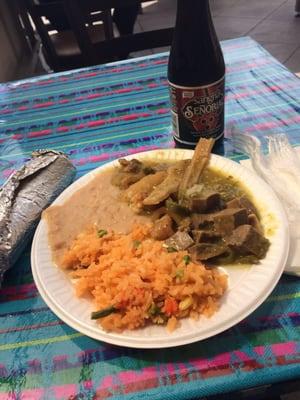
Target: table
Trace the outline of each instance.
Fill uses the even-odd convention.
[[[49,310],[39,295],[33,281],[30,268],[30,248],[28,248],[14,268],[8,273],[0,294],[0,400],[25,399],[146,399],[189,399],[215,395],[300,378],[300,279],[284,276],[272,294],[259,309],[235,327],[211,339],[174,349],[150,350],[139,350],[117,347],[90,339],[68,327]],[[166,75],[167,53],[152,56],[10,83],[0,86],[0,184],[29,157],[32,150],[39,148],[50,148],[64,151],[69,155],[77,169],[77,177],[112,159],[142,151],[173,146],[171,135],[168,93]],[[300,80],[276,60],[251,38],[246,37],[222,42],[227,67],[226,86],[226,125],[233,123],[260,137],[279,130],[287,132],[294,146],[300,143],[300,131],[297,127],[300,121]],[[239,161],[242,154],[235,153],[227,139],[225,143],[225,155]]]

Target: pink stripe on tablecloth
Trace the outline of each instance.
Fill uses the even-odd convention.
[[[20,393],[1,393],[0,391],[0,400],[43,400],[45,391],[46,390],[39,388],[35,389],[31,389],[25,390]]]
[[[67,385],[57,386],[51,388],[55,395],[55,399],[68,399],[68,397],[77,395],[78,389],[78,385],[76,384],[65,384]]]
[[[234,351],[233,353],[239,360],[244,361],[250,361],[251,359],[251,357],[250,357],[245,353],[241,351],[237,350],[238,351]]]
[[[133,371],[135,370],[127,371],[123,371],[117,374],[117,377],[124,385],[133,382],[145,381],[150,380],[157,377],[157,372],[156,367],[147,367],[139,371]],[[102,381],[98,389],[99,390],[108,388],[112,388],[116,384],[113,382],[114,378],[113,376],[106,376]]]
[[[300,115],[297,115],[291,118],[288,118],[283,121],[269,121],[258,123],[248,128],[247,127],[247,132],[261,130],[266,130],[274,128],[281,126],[285,126],[287,124],[296,123],[300,122]]]
[[[190,363],[192,365],[198,370],[221,366],[222,365],[229,365],[231,361],[231,353],[223,353],[211,359],[207,359],[203,358],[204,359],[191,360]]]
[[[97,163],[105,161],[111,159],[115,159],[120,157],[125,156],[125,152],[114,152],[112,153],[106,153],[102,154],[79,159],[74,161],[75,166],[80,166],[91,163]],[[135,154],[139,152],[142,152],[157,149],[158,147],[154,145],[150,145],[152,146],[142,146],[138,148],[127,149],[126,151],[126,155]]]
[[[289,354],[293,354],[297,351],[295,342],[288,342],[286,343],[279,343],[271,345],[270,347],[273,355],[277,356],[281,356]],[[268,346],[258,346],[254,348],[254,351],[260,356],[264,356],[266,352],[269,348]]]
[[[271,345],[271,348],[274,355],[279,356],[290,354],[294,354],[296,350],[296,343],[294,342],[288,342],[286,343],[280,343]]]

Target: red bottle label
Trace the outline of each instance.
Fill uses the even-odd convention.
[[[184,87],[175,85],[169,82],[172,119],[174,135],[176,140],[184,144],[196,144],[200,138],[211,138],[218,139],[223,135],[224,127],[224,84],[225,82],[224,77],[218,81],[206,86],[196,87]]]

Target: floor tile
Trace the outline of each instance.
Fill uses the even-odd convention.
[[[160,14],[172,10],[176,11],[176,1],[174,0],[156,0],[154,1],[150,1],[143,4],[143,14],[153,14],[157,15],[158,12]]]
[[[260,42],[260,44],[282,63],[283,63],[294,53],[298,46],[298,44],[284,44],[280,43],[264,42]]]
[[[234,38],[246,35],[247,33],[259,23],[259,19],[254,18],[226,17],[214,17],[214,22],[217,33],[219,40],[222,40]]]
[[[151,49],[147,50],[144,50],[130,53],[130,54],[128,58],[142,57],[145,56],[151,55],[153,54],[153,50]]]
[[[135,23],[134,28],[134,33],[138,33],[143,32],[142,26],[141,25],[139,21],[139,16]]]
[[[285,63],[285,66],[294,72],[300,72],[300,47],[298,47],[298,48]]]
[[[254,29],[249,32],[249,35],[260,42],[287,43],[291,43],[300,44],[300,18],[292,18],[287,24],[287,21],[276,21],[267,19],[258,24]]]
[[[285,21],[290,22],[293,18],[297,18],[295,16],[295,4],[296,0],[288,0],[270,15],[269,14],[268,19],[281,21]]]
[[[142,15],[139,16],[139,22],[143,30],[145,31],[153,29],[167,28],[175,25],[176,12],[175,8],[174,10],[171,10],[167,13],[162,13],[158,14],[158,13],[151,14],[146,13]]]
[[[287,0],[238,0],[234,2],[232,6],[226,6],[226,4],[222,7],[223,0],[215,0],[215,3],[219,2],[220,10],[218,13],[219,16],[244,17],[250,18],[252,17],[263,18],[269,15]]]
[[[153,53],[156,54],[156,53],[169,52],[170,50],[170,46],[166,46],[168,47],[162,47],[154,49],[153,48]]]
[[[220,16],[224,14],[225,14],[225,16],[227,11],[229,14],[230,11],[239,0],[210,0],[210,5],[212,13],[212,15],[216,16]]]

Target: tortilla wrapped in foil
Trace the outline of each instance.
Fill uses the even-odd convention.
[[[21,168],[11,175],[4,185],[0,189],[0,284],[7,269],[13,265],[32,237],[35,229],[40,219],[42,211],[51,204],[54,199],[70,184],[74,178],[76,169],[66,155],[60,152],[49,150],[40,150],[32,153],[32,159],[26,163]]]

